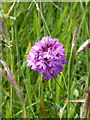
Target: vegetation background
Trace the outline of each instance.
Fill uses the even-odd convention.
[[[87,117],[83,113],[85,112],[85,108],[84,103],[75,103],[70,100],[84,99],[86,94],[84,91],[88,86],[89,82],[88,77],[88,66],[89,62],[88,58],[89,54],[89,49],[86,50],[76,55],[77,50],[90,36],[90,26],[89,22],[90,18],[90,2],[66,2],[68,3],[62,2],[54,2],[48,3],[38,2],[32,1],[34,2],[6,2],[8,3],[3,2],[0,12],[0,16],[1,16],[3,21],[2,26],[2,36],[1,44],[2,50],[0,54],[2,60],[6,62],[7,66],[4,62],[4,68],[1,64],[3,71],[7,78],[0,78],[0,82],[2,85],[2,87],[0,83],[0,88],[2,91],[0,94],[2,98],[0,100],[1,104],[0,105],[0,110],[2,107],[2,116],[5,118],[24,118],[22,117],[31,118],[80,118]],[[42,37],[47,35],[53,38],[58,38],[60,42],[64,44],[65,51],[66,51],[65,55],[68,62],[64,65],[64,71],[55,79],[42,82],[42,75],[39,74],[27,67],[26,66],[26,56],[30,48],[36,41],[41,40]],[[74,49],[72,49],[72,44],[73,34],[76,27],[77,29],[77,33],[75,39]],[[9,78],[12,77],[5,74],[9,72],[11,76],[11,74],[8,70],[7,65],[8,65],[11,71],[14,78]],[[16,82],[15,86],[12,82],[17,81]],[[22,92],[19,91],[19,89],[23,91]],[[5,67],[6,69],[7,72],[5,72]],[[24,99],[23,97],[24,94]]]

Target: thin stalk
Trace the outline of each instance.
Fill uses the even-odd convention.
[[[73,57],[72,59],[73,53],[72,49],[71,49],[69,61],[68,66],[68,98],[72,99],[71,96],[71,91],[72,79],[72,73],[73,75],[72,70],[72,65]],[[71,104],[70,101],[67,107],[67,110],[69,113]]]
[[[41,85],[42,83],[41,92],[41,98],[43,101],[44,97],[44,94],[46,81],[42,78],[42,82]]]
[[[15,47],[16,45],[16,50],[17,62],[18,63],[17,68],[21,67],[19,65],[19,45],[17,35],[17,21],[15,21],[14,30],[15,28],[15,45],[16,43]],[[14,14],[15,18],[17,13],[16,12],[16,6],[14,6]],[[17,77],[18,85],[19,83],[19,74]]]
[[[2,77],[0,77],[0,119],[2,116],[2,107],[1,109],[2,103]],[[1,54],[2,48],[2,41],[0,39],[0,52],[2,57],[2,52]],[[2,29],[1,27],[0,35],[1,33],[1,39],[2,37]],[[0,4],[0,10],[2,8],[2,4]],[[2,65],[0,65],[0,68],[2,68]],[[2,22],[1,21],[1,25],[2,27]]]
[[[72,82],[71,79],[71,67],[72,55],[72,49],[71,51],[69,60],[68,67],[68,95],[70,98],[70,90]]]
[[[59,103],[60,101],[60,96],[61,90],[59,86],[58,85],[57,83],[56,86],[56,103]],[[63,85],[62,80],[62,73],[59,77],[58,81],[60,85],[62,83]]]
[[[11,112],[13,107],[13,105],[12,107],[13,103],[13,88],[11,84],[10,89],[10,106]],[[12,69],[14,68],[13,65],[13,61],[12,48],[10,48],[10,53],[11,61],[10,59],[11,63],[11,68],[12,74],[14,70]],[[11,27],[12,33],[12,42],[14,39],[14,34],[13,27]]]

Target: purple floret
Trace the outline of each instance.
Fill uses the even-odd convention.
[[[43,78],[47,80],[52,79],[54,77],[58,77],[58,73],[59,75],[60,73],[63,69],[63,64],[67,63],[66,62],[65,56],[64,55],[65,53],[62,43],[58,43],[58,39],[54,38],[50,38],[50,36],[45,36],[47,37],[43,37],[42,40],[36,42],[35,45],[32,46],[29,52],[29,53],[26,58],[27,62],[27,67],[31,67],[31,69],[32,69],[39,72],[41,74],[43,74]]]

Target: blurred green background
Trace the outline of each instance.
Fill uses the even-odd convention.
[[[85,94],[84,89],[88,88],[88,63],[89,65],[88,59],[89,49],[86,50],[76,55],[77,50],[90,36],[90,26],[89,22],[90,18],[90,2],[66,2],[68,3],[62,2],[53,2],[49,3],[37,2],[33,2],[12,2],[2,3],[2,7],[0,11],[0,16],[4,23],[2,27],[2,44],[1,59],[6,62],[9,66],[16,82],[18,87],[22,90],[24,95],[24,99],[23,103],[26,109],[26,114],[22,106],[16,91],[5,78],[2,78],[2,101],[0,107],[2,107],[2,116],[5,118],[24,118],[22,117],[31,118],[80,118],[86,117],[83,113],[84,107],[84,103],[73,103],[69,100],[81,99],[85,99]],[[53,38],[58,38],[60,43],[64,44],[65,51],[66,51],[65,55],[68,62],[65,64],[63,72],[55,79],[47,81],[43,83],[42,80],[42,76],[36,72],[26,67],[26,56],[30,48],[36,41],[41,40],[42,37],[47,35]],[[78,28],[77,33],[75,40],[74,50],[71,49],[72,45],[72,40],[74,31],[76,27]],[[56,83],[56,79],[59,84]]]

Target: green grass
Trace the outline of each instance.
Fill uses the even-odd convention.
[[[90,30],[89,21],[90,17],[89,13],[90,9],[90,2],[82,3],[66,3],[62,2],[40,3],[33,2],[31,3],[22,2],[20,3],[2,3],[2,11],[0,11],[0,17],[2,14],[2,19],[6,30],[3,34],[3,27],[2,30],[3,39],[2,42],[2,54],[1,59],[6,62],[9,66],[11,70],[15,80],[18,87],[23,91],[24,97],[23,105],[25,106],[26,110],[26,118],[38,118],[42,117],[47,118],[82,118],[81,113],[81,108],[83,105],[83,103],[78,103],[78,104],[70,102],[70,100],[81,99],[85,99],[85,94],[84,90],[88,87],[89,82],[88,77],[88,67],[89,61],[88,59],[89,49],[87,49],[83,52],[82,52],[77,55],[75,54],[77,50],[90,36]],[[66,52],[65,54],[67,61],[64,67],[64,71],[56,78],[48,81],[42,82],[42,75],[41,75],[26,67],[26,56],[30,48],[36,41],[41,39],[42,37],[48,35],[59,39],[59,42],[63,43]],[[25,112],[21,102],[19,98],[15,88],[10,85],[4,77],[0,81],[2,85],[2,100],[0,100],[0,107],[2,107],[2,116],[5,118],[21,118],[25,117]],[[74,30],[77,25],[78,28],[77,35],[75,39],[75,46],[73,52],[71,49],[72,45],[72,41]]]

